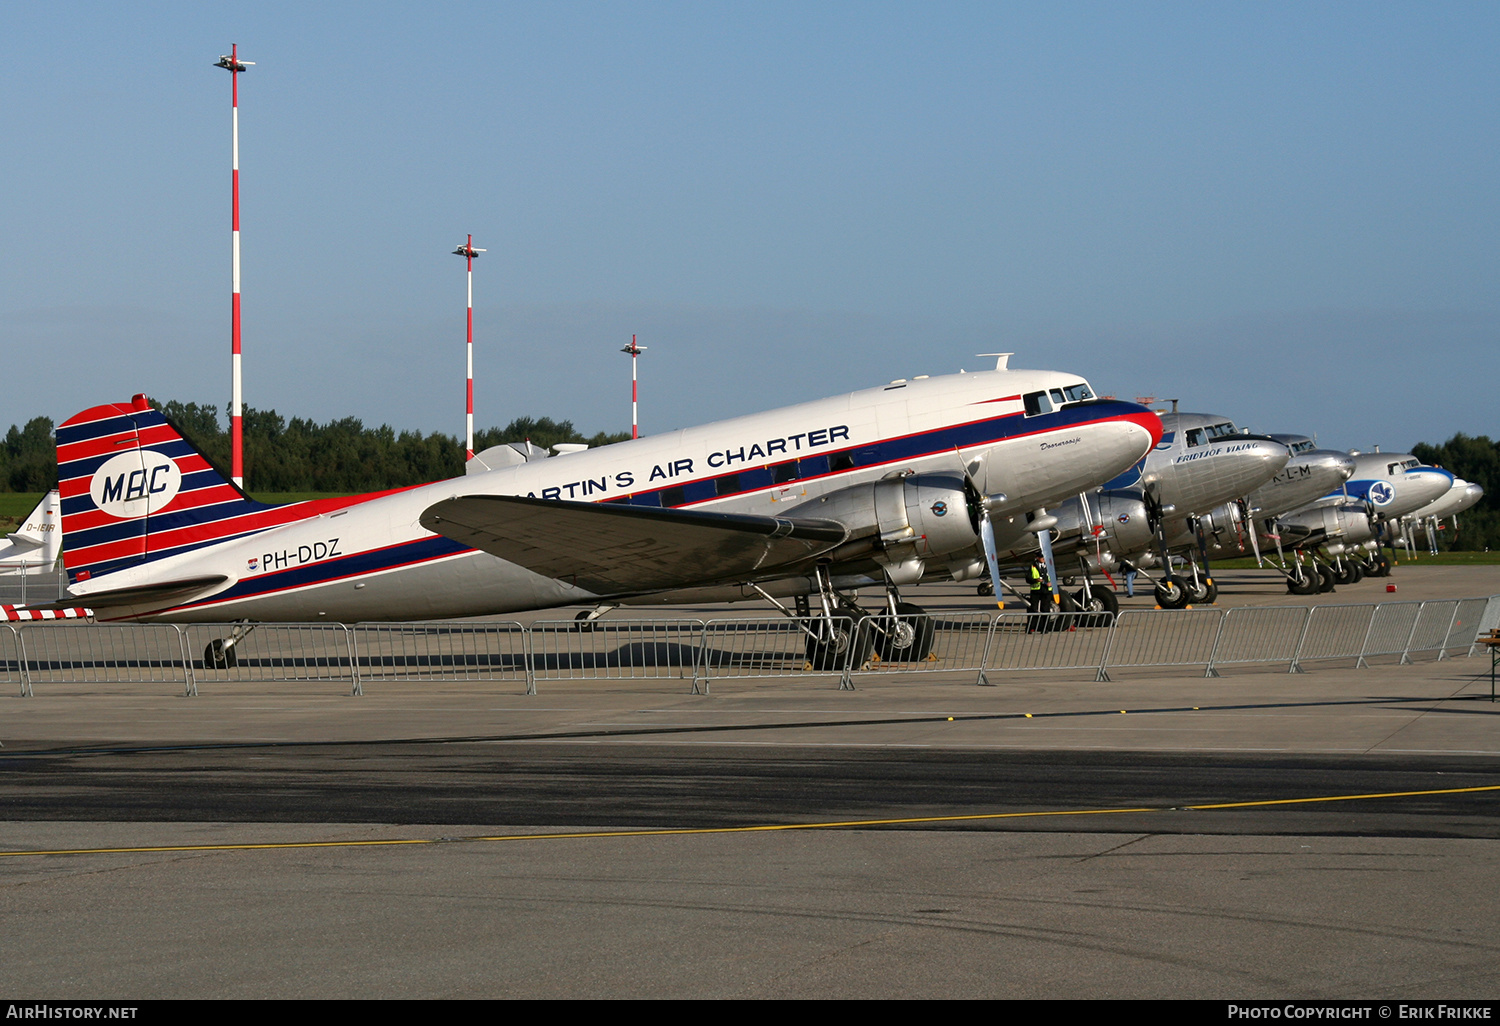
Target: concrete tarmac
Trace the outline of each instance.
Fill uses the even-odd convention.
[[[678,681],[550,682],[529,699],[514,686],[381,684],[355,699],[329,686],[262,684],[207,688],[195,699],[160,685],[78,685],[0,699],[0,983],[9,994],[56,998],[253,997],[949,997],[1500,998],[1500,905],[1491,882],[1500,868],[1500,704],[1490,704],[1487,658],[1370,667],[1318,665],[1305,675],[1237,667],[1221,678],[1138,670],[1101,685],[1082,673],[1012,675],[980,688],[968,677],[862,677],[852,694],[823,681],[726,682],[697,697]],[[1500,568],[1399,567],[1397,599],[1500,593]],[[1305,604],[1257,577],[1230,585],[1220,603]],[[986,607],[968,587],[950,586],[908,596],[935,610]],[[1383,580],[1339,590],[1333,601],[1380,601]]]

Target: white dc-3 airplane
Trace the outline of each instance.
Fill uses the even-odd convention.
[[[994,370],[900,381],[855,393],[384,493],[275,506],[255,502],[233,486],[144,398],[82,411],[57,429],[69,605],[87,605],[99,619],[189,622],[355,621],[465,617],[579,604],[757,597],[774,590],[850,607],[838,590],[878,583],[893,588],[922,578],[974,572],[974,564],[1030,531],[1026,516],[1108,480],[1134,464],[1161,439],[1161,419],[1142,405],[1097,397],[1081,375],[1007,368],[1005,354]],[[1040,392],[1063,398],[1029,414],[1026,398]]]

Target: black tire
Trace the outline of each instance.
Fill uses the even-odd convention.
[[[1084,593],[1081,589],[1072,597],[1078,608],[1085,610],[1089,615],[1081,617],[1079,622],[1081,627],[1107,627],[1112,624],[1119,610],[1119,600],[1117,594],[1107,587],[1091,586],[1090,596],[1086,602]]]
[[[1366,571],[1363,565],[1357,560],[1350,560],[1349,564],[1351,571],[1351,584],[1358,584],[1366,575]]]
[[[1391,575],[1392,567],[1388,559],[1382,555],[1375,560],[1375,569],[1371,571],[1370,576],[1379,577],[1387,577]]]
[[[914,662],[923,660],[931,653],[935,631],[934,619],[921,607],[910,603],[896,603],[897,622],[894,630],[876,629],[873,624],[866,624],[866,631],[873,635],[873,651],[884,662]],[[887,628],[891,622],[888,614],[880,623]]]
[[[1317,570],[1319,578],[1318,593],[1330,593],[1334,591],[1336,586],[1336,581],[1334,572],[1332,568],[1324,565],[1317,565]]]
[[[1290,594],[1301,596],[1309,596],[1317,593],[1320,582],[1319,576],[1300,566],[1294,568],[1293,573],[1298,576],[1288,578],[1287,589]]]
[[[852,642],[856,647],[850,666],[855,669],[863,668],[869,661],[873,647],[873,632],[862,622],[866,614],[862,614],[858,619],[837,621],[834,627],[835,636],[827,641],[819,641],[809,637],[806,644],[807,663],[812,670],[819,672],[829,672],[843,669],[847,651]],[[812,630],[822,633],[828,629],[826,622],[815,621],[809,625]]]
[[[205,669],[222,670],[234,668],[237,664],[236,649],[232,646],[226,646],[224,639],[215,639],[206,646],[204,652],[204,665]]]
[[[982,597],[993,597],[995,593],[993,583],[986,579],[981,582],[977,588],[977,594]]]
[[[1195,583],[1190,580],[1186,581],[1190,603],[1195,605],[1214,602],[1218,595],[1218,586],[1210,579],[1205,579],[1204,583]]]
[[[1183,579],[1175,575],[1169,575],[1162,578],[1155,588],[1155,596],[1158,604],[1164,609],[1183,609],[1188,603],[1188,589]]]
[[[1355,563],[1351,560],[1347,560],[1332,569],[1336,585],[1350,585],[1355,583],[1356,577]]]

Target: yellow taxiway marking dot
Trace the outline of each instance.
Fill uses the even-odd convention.
[[[1500,791],[1500,784],[1470,787],[1394,792],[1307,797],[1182,806],[1037,811],[746,826],[466,836],[443,838],[400,838],[392,839],[152,846],[0,851],[0,857],[67,855],[131,854],[431,845],[466,842],[491,842],[671,836],[773,832],[1032,818],[1236,809],[1313,803]]]

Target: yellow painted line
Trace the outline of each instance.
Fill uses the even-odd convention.
[[[1184,807],[1193,810],[1244,808],[1259,806],[1286,805],[1325,802],[1447,794],[1471,793],[1500,790],[1500,785],[1487,785],[1474,787],[1398,792],[1315,797],[1191,806]]]
[[[406,838],[367,840],[286,842],[0,851],[0,857],[171,853],[431,845],[454,843],[645,837],[749,833],[984,821],[1010,819],[1165,812],[1182,809],[1196,811],[1432,795],[1477,793],[1500,790],[1500,784],[1459,788],[1327,796],[1187,806],[1042,811],[899,818],[733,827],[687,828],[464,836],[447,838]]]

